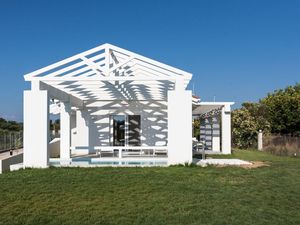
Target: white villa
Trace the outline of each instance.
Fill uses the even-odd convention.
[[[126,165],[126,163],[149,162],[153,165],[163,164],[167,165],[187,163],[191,163],[193,158],[193,131],[192,126],[193,118],[200,117],[201,124],[200,131],[200,139],[205,140],[205,149],[209,152],[225,154],[231,154],[231,118],[230,113],[232,102],[203,102],[198,98],[193,97],[191,91],[186,89],[192,78],[192,74],[109,44],[104,44],[25,75],[25,80],[31,82],[31,90],[24,90],[24,167],[47,167],[52,163],[70,164],[84,158],[91,164],[106,163]],[[50,141],[49,117],[51,113],[60,116],[60,137]]]

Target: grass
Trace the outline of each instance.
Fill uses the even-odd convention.
[[[28,169],[0,175],[0,224],[78,224],[82,225],[87,224],[191,224],[273,224],[300,224],[300,158],[281,157],[255,151],[235,151],[232,157],[242,159],[268,161],[271,166],[252,169],[246,169],[234,167],[219,168],[215,167],[178,167],[156,168],[68,168]]]

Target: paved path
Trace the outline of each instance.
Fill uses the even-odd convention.
[[[251,163],[250,162],[238,159],[206,159],[204,160],[199,160],[196,162],[194,162],[198,165],[204,165],[208,164],[213,165],[249,165],[253,164]]]
[[[10,152],[8,151],[6,152],[0,153],[0,160],[5,159],[10,157]],[[15,155],[23,152],[23,149],[16,149],[18,150],[13,150],[13,155]]]

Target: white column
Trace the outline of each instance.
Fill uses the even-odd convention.
[[[216,116],[212,117],[212,150],[215,152],[220,152],[220,129],[219,120],[219,116]]]
[[[60,122],[60,159],[63,160],[70,160],[70,155],[71,137],[70,116],[71,112],[71,106],[69,102],[61,102]]]
[[[48,91],[44,90],[39,90],[35,89],[30,91],[24,91],[24,116],[23,120],[24,124],[24,167],[32,167],[43,168],[48,167],[49,161],[49,151],[48,147],[49,135],[49,104]]]
[[[75,112],[71,112],[70,120],[71,136],[71,147],[77,146],[76,145],[76,114]],[[72,153],[72,150],[71,151]]]
[[[89,115],[88,110],[84,108],[85,109],[77,110],[76,113],[76,139],[75,144],[77,148],[76,153],[83,154],[88,154],[89,152]]]
[[[174,91],[168,91],[168,165],[175,164],[192,163],[192,98],[191,91],[187,91],[179,89]]]
[[[230,105],[224,105],[224,106],[222,109],[221,117],[222,123],[222,153],[225,154],[231,154],[231,120]]]

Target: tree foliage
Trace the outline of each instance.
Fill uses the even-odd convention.
[[[200,135],[200,119],[199,118],[195,118],[193,121],[193,127],[194,133],[194,137],[197,137],[197,139]]]
[[[261,100],[259,104],[264,105],[267,110],[267,120],[272,124],[271,129],[271,133],[284,134],[284,135],[288,134],[292,136],[300,136],[300,85],[299,83],[294,86],[288,86],[287,88],[274,91],[273,93],[268,94],[268,96]]]
[[[233,139],[233,145],[240,147],[251,147],[257,142],[257,133],[260,129],[265,133],[269,133],[269,132],[283,135],[300,136],[300,84],[295,84],[297,85],[287,87],[287,88],[274,91],[273,93],[269,93],[266,97],[262,99],[257,103],[243,103],[241,108],[233,111],[232,113]]]
[[[265,133],[270,131],[270,123],[266,119],[266,109],[261,104],[257,103],[243,103],[242,108],[232,111],[232,123],[233,127],[232,131],[233,135],[233,144],[238,147],[245,147],[247,148],[252,146],[256,143],[257,139],[257,132],[262,129]]]
[[[2,118],[0,118],[0,132],[3,133],[10,131],[22,131],[23,129],[23,124],[21,123],[19,123],[15,121],[8,121]]]

